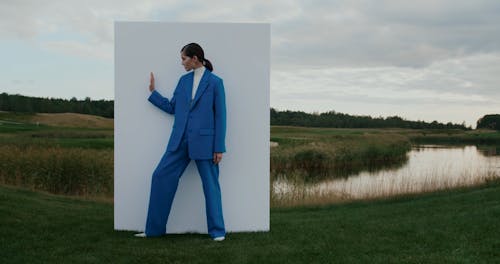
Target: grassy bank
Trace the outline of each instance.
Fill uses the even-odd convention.
[[[466,131],[454,129],[444,129],[440,130],[424,129],[420,130],[412,129],[355,129],[317,128],[282,126],[271,126],[271,141],[278,142],[278,147],[271,148],[271,174],[273,178],[289,175],[293,178],[302,178],[307,181],[315,178],[334,177],[341,177],[368,170],[372,171],[394,167],[398,167],[406,161],[406,155],[412,144],[474,144],[488,147],[487,152],[491,153],[497,153],[499,148],[493,150],[490,148],[500,145],[500,132],[489,130],[480,130]]]
[[[211,242],[205,234],[170,235],[162,238],[147,239],[133,238],[133,232],[113,231],[113,204],[95,202],[44,194],[4,187],[0,187],[0,239],[2,246],[0,257],[3,263],[310,263],[497,263],[500,259],[500,184],[496,182],[479,188],[429,194],[421,196],[311,208],[271,209],[271,231],[254,233],[229,233],[225,242],[219,243]]]
[[[271,141],[277,142],[280,146],[271,148],[271,176],[273,180],[279,177],[290,177],[301,178],[305,181],[311,181],[324,178],[344,177],[362,170],[376,170],[400,165],[407,159],[406,154],[410,149],[411,145],[407,137],[393,133],[371,133],[378,130],[344,129],[312,128],[296,127],[280,127],[272,126],[271,131]]]
[[[415,133],[409,134],[411,140],[416,143],[435,144],[475,144],[500,145],[500,131],[488,130],[474,130],[470,131],[454,130],[438,130],[436,131],[424,130],[419,133]]]

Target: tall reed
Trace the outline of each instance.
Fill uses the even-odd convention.
[[[102,150],[75,148],[63,148],[55,146],[39,146],[35,145],[27,146],[5,145],[0,147],[0,183],[5,184],[14,185],[61,194],[87,196],[102,196],[111,197],[113,194],[113,150],[106,149]]]
[[[302,175],[305,181],[311,181],[328,178],[341,178],[365,170],[370,171],[389,168],[402,165],[407,159],[407,152],[412,148],[406,137],[391,135],[393,136],[357,136],[353,139],[333,140],[329,138],[317,138],[316,141],[303,140],[301,144],[296,141],[287,141],[294,143],[287,145],[286,140],[282,140],[279,146],[271,149],[271,178],[276,179],[278,175],[285,177],[292,175]]]

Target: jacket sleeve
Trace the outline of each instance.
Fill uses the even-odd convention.
[[[226,108],[224,87],[222,79],[219,79],[216,86],[214,100],[215,127],[214,152],[226,152],[225,144],[226,126]]]
[[[169,100],[161,95],[156,89],[151,92],[151,94],[148,99],[152,104],[164,111],[170,114],[175,114],[175,109],[176,97],[178,88],[180,85],[180,79],[179,81],[173,95],[171,100]]]

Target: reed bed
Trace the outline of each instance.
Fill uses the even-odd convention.
[[[280,177],[287,177],[294,175],[293,177],[302,177],[305,182],[321,180],[327,178],[339,178],[346,177],[351,174],[366,170],[371,171],[401,166],[407,159],[406,153],[411,149],[411,145],[406,137],[394,135],[389,136],[377,135],[361,135],[350,138],[337,138],[321,137],[314,139],[273,139],[279,142],[279,146],[271,149],[271,179],[274,180]]]
[[[101,149],[65,148],[56,146],[38,145],[4,145],[0,147],[0,183],[3,184],[20,186],[36,190],[40,190],[58,194],[100,197],[113,197],[113,149]]]
[[[466,187],[476,186],[491,182],[500,181],[500,157],[480,154],[475,146],[462,147],[464,148],[418,149],[411,152],[412,158],[404,167],[397,170],[382,170],[375,172],[364,172],[345,178],[336,178],[313,182],[307,182],[303,180],[304,175],[297,173],[292,173],[289,177],[279,176],[271,183],[271,204],[275,207],[282,207],[317,204],[326,204],[347,201],[372,199],[424,193]]]
[[[271,207],[289,207],[313,205],[323,205],[361,200],[369,200],[383,198],[429,193],[439,191],[453,190],[458,188],[479,186],[491,183],[498,184],[500,181],[500,174],[492,172],[490,172],[480,177],[471,177],[468,175],[461,175],[454,179],[447,178],[443,180],[438,177],[429,177],[424,181],[417,183],[409,181],[403,182],[386,178],[379,179],[373,177],[350,181],[345,179],[326,181],[319,184],[309,184],[299,181],[299,182],[285,178],[281,178],[272,182],[271,191]]]

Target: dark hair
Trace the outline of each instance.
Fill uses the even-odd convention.
[[[196,43],[190,43],[186,45],[180,51],[185,53],[183,54],[191,58],[193,58],[195,55],[201,63],[210,71],[213,71],[213,67],[210,61],[204,57],[204,52],[200,45]]]

